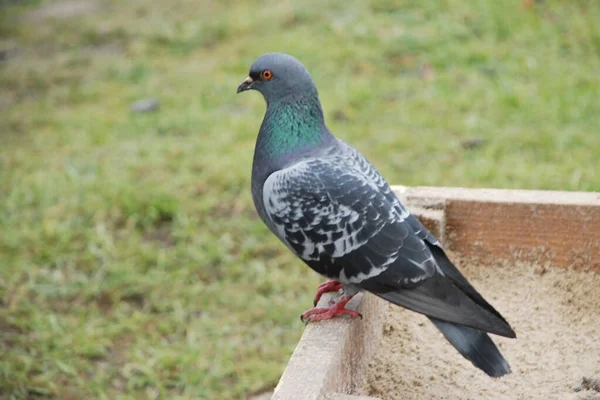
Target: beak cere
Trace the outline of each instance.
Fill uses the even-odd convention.
[[[249,76],[238,86],[237,90],[237,94],[238,93],[251,89],[251,87],[254,82],[254,80]]]

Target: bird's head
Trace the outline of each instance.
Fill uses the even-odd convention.
[[[252,89],[259,91],[264,97],[267,103],[271,103],[274,100],[280,99],[290,94],[312,94],[316,95],[317,91],[310,75],[304,66],[295,58],[289,55],[282,53],[268,53],[259,57],[250,67],[249,76],[237,87],[237,93]]]

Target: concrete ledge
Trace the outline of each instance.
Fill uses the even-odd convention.
[[[547,262],[555,266],[580,268],[588,270],[600,270],[600,193],[569,192],[415,187],[411,188],[396,186],[394,190],[409,209],[448,248],[464,256],[478,257],[483,261],[529,261],[528,256],[539,263]],[[283,374],[272,398],[278,400],[377,400],[370,397],[350,396],[363,382],[364,367],[381,338],[385,302],[369,294],[358,294],[348,306],[364,314],[363,321],[340,318],[308,325]],[[331,297],[324,295],[319,306],[325,306]]]
[[[308,324],[275,390],[272,399],[277,400],[322,400],[337,393],[350,393],[362,384],[364,362],[371,357],[375,346],[379,341],[382,334],[383,312],[384,302],[373,295],[360,293],[352,299],[347,308],[355,309],[363,315],[363,319],[338,318],[326,321]],[[324,295],[318,305],[324,307],[332,297]]]

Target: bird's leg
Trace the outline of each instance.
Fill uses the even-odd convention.
[[[336,302],[328,308],[312,308],[305,312],[301,316],[301,320],[306,323],[320,321],[328,319],[341,315],[348,315],[353,318],[362,317],[360,313],[345,308],[345,305],[354,297],[355,294],[348,296],[344,295]]]
[[[340,282],[333,280],[329,280],[319,285],[316,293],[314,299],[314,306],[316,306],[318,302],[324,293],[330,292],[337,291],[342,288],[343,288],[343,286]]]

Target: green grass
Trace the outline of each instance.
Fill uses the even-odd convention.
[[[593,2],[546,0],[528,11],[520,2],[437,0],[415,2],[383,0],[334,2],[246,1],[104,1],[90,13],[68,17],[43,17],[30,13],[53,2],[28,2],[0,8],[0,50],[19,48],[18,56],[0,63],[0,399],[116,399],[237,399],[275,385],[304,327],[297,316],[310,305],[319,278],[291,256],[256,218],[249,191],[252,150],[265,105],[258,92],[235,96],[236,86],[244,79],[251,61],[266,51],[284,51],[296,55],[311,71],[319,89],[330,129],[367,155],[393,184],[600,191],[600,10]],[[131,114],[129,104],[146,96],[161,100],[158,113]],[[475,136],[485,140],[483,147],[464,149],[460,142]]]

